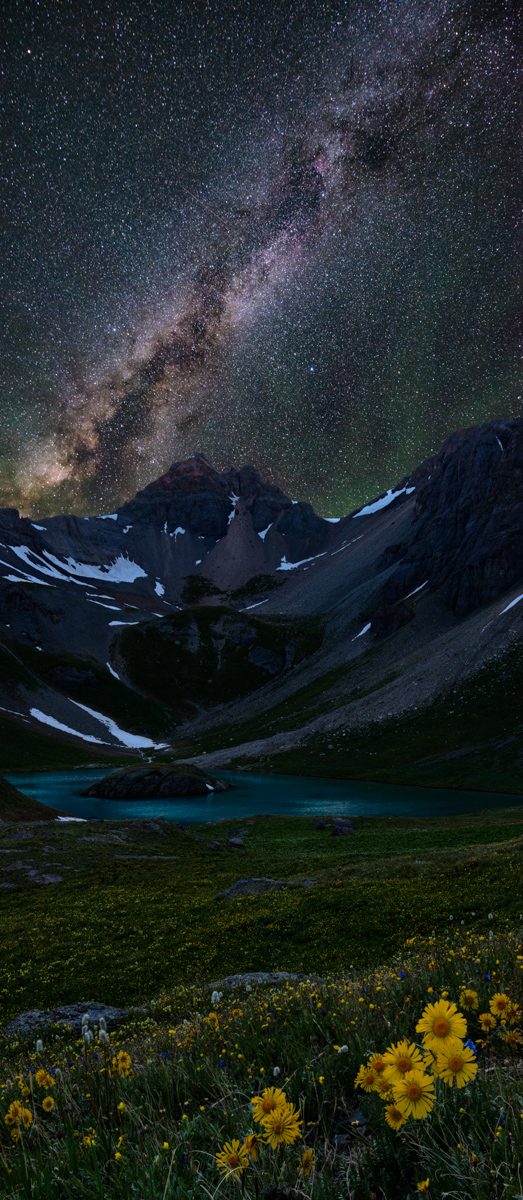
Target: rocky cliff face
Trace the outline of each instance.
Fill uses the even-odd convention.
[[[389,549],[383,563],[397,562],[397,568],[387,580],[383,589],[386,603],[390,605],[402,600],[416,588],[425,585],[430,589],[443,589],[450,608],[457,617],[463,617],[476,608],[494,599],[523,576],[523,419],[497,422],[457,432],[448,438],[439,452],[414,471],[408,482],[416,488],[416,500],[411,530],[407,542]]]

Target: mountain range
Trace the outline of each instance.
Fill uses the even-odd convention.
[[[293,501],[249,465],[219,474],[201,453],[173,466],[114,513],[98,517],[58,516],[34,522],[12,509],[0,510],[0,761],[2,770],[99,762],[135,755],[189,760],[208,767],[226,767],[518,792],[523,764],[523,706],[520,696],[523,600],[523,418],[461,430],[393,488],[339,520],[320,518],[309,503]]]

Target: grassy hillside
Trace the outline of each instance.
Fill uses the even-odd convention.
[[[94,992],[107,1003],[137,1003],[174,982],[199,981],[251,969],[285,969],[324,972],[380,961],[400,948],[407,928],[422,936],[450,921],[474,919],[475,927],[486,928],[488,911],[498,910],[518,921],[523,910],[523,808],[516,807],[462,817],[420,821],[396,818],[357,819],[355,836],[338,838],[314,829],[314,818],[254,817],[242,851],[227,845],[228,822],[181,830],[166,821],[163,836],[141,821],[42,827],[23,843],[24,862],[41,871],[49,860],[64,882],[36,888],[21,870],[10,875],[5,861],[3,877],[17,883],[16,891],[0,892],[0,939],[4,948],[0,1014],[80,999]],[[289,879],[289,889],[228,901],[215,898],[242,877]],[[10,846],[9,830],[0,828],[0,846]],[[216,837],[223,843],[220,851],[209,849],[207,843]]]
[[[319,648],[323,639],[319,623],[313,619],[291,621],[281,618],[265,620],[219,606],[189,608],[160,620],[120,630],[113,640],[112,651],[116,662],[121,661],[126,676],[138,690],[169,706],[181,721],[197,714],[199,707],[215,707],[256,691],[291,664],[296,664]]]
[[[268,754],[250,761],[249,768],[279,773],[367,780],[432,787],[442,787],[523,794],[523,642],[521,638],[454,689],[417,709],[409,709],[403,714],[362,725],[343,724],[299,742],[295,748],[280,754]],[[336,705],[365,694],[364,689],[351,690],[351,668],[343,668],[319,679],[281,705],[252,720],[221,726],[178,745],[180,753],[190,755],[223,747],[232,739],[236,743],[271,735],[284,730],[299,730],[301,722],[300,704],[303,700],[303,713],[310,721],[333,707],[326,697],[327,690],[347,676],[347,691],[341,695],[337,690]],[[243,758],[236,761],[244,768],[249,760]],[[373,690],[386,684],[387,676]]]
[[[21,822],[46,820],[59,815],[58,810],[46,806],[22,793],[0,775],[0,822]]]

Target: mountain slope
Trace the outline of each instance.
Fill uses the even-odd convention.
[[[456,714],[453,737],[439,716],[453,691],[473,684],[478,671],[517,650],[523,631],[519,605],[523,584],[523,420],[494,423],[453,434],[439,451],[389,492],[338,521],[324,521],[306,504],[296,504],[249,466],[220,476],[201,455],[176,465],[109,518],[54,517],[38,527],[9,510],[0,511],[0,609],[6,648],[19,673],[13,682],[0,675],[0,703],[35,728],[35,710],[69,730],[98,744],[96,753],[125,746],[130,753],[173,743],[176,753],[217,766],[237,762],[367,778],[396,761],[395,750],[407,738],[401,777],[406,781],[462,778],[454,767],[427,768],[424,759],[462,752],[471,734],[464,717]],[[515,738],[502,774],[503,790],[519,790],[519,769],[509,767],[519,753],[519,701],[503,717],[505,736]],[[73,669],[96,676],[94,684],[57,673],[64,654]],[[414,733],[414,724],[430,712],[434,737]],[[482,734],[486,762],[496,758]],[[384,753],[370,747],[378,739]]]

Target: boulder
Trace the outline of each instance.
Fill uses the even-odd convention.
[[[191,766],[178,766],[148,765],[144,766],[126,768],[113,772],[84,790],[81,794],[85,796],[113,799],[143,799],[189,797],[204,795],[208,795],[210,791],[222,792],[230,789],[231,785]],[[164,832],[153,821],[148,826],[158,832]]]
[[[82,1019],[87,1012],[89,1016],[89,1027],[99,1023],[100,1018],[104,1017],[108,1028],[114,1027],[118,1025],[127,1011],[93,1001],[81,1001],[75,1004],[60,1006],[50,1010],[30,1010],[22,1013],[15,1017],[8,1023],[3,1032],[8,1035],[19,1033],[25,1035],[49,1025],[72,1026],[79,1031],[82,1025]]]
[[[268,984],[269,985],[277,985],[283,982],[290,981],[295,981],[303,978],[303,974],[283,971],[269,972],[259,971],[233,975],[220,979],[208,985],[210,991],[222,989],[229,990],[233,990],[239,987]]]
[[[342,817],[334,818],[334,826],[332,830],[331,836],[346,836],[354,834],[354,829],[352,821],[348,818]]]
[[[228,889],[217,896],[216,899],[231,899],[246,896],[257,895],[265,893],[270,891],[279,890],[288,886],[287,881],[279,881],[265,877],[240,879]]]

